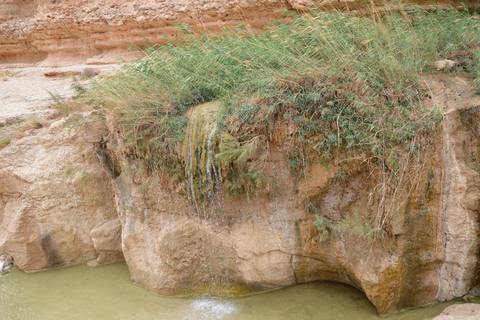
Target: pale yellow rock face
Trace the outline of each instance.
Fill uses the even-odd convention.
[[[438,94],[434,102],[441,106],[444,112],[443,132],[444,154],[444,168],[445,182],[443,186],[442,217],[442,225],[443,233],[439,234],[439,238],[445,249],[445,255],[438,271],[439,290],[437,296],[439,300],[449,300],[464,295],[470,289],[478,262],[477,254],[479,242],[473,236],[479,232],[478,208],[480,197],[478,190],[480,179],[478,172],[478,160],[474,155],[479,145],[478,137],[467,128],[477,121],[471,118],[470,108],[475,108],[480,102],[478,95],[473,95],[465,79],[446,77],[439,77],[432,83],[442,94]]]
[[[95,228],[91,230],[90,235],[95,250],[99,255],[94,263],[97,264],[105,263],[120,260],[122,260],[123,256],[121,245],[121,224],[119,220],[115,218],[116,219],[109,220],[103,223],[98,224]]]
[[[254,221],[234,225],[230,234],[230,240],[239,258],[239,269],[246,283],[257,284],[263,284],[267,286],[288,286],[296,283],[296,281],[291,261],[294,248],[289,243],[284,241],[284,235],[289,235],[293,228],[285,233],[280,230],[276,230],[270,221],[262,219],[255,219]]]
[[[461,304],[453,305],[448,307],[439,315],[430,320],[476,320],[480,318],[480,305],[471,303],[469,304]]]
[[[47,127],[27,130],[21,138],[13,139],[10,144],[0,150],[0,245],[2,252],[9,252],[13,257],[16,265],[26,271],[33,271],[95,260],[101,256],[99,262],[108,262],[121,259],[120,238],[120,225],[118,221],[110,182],[94,156],[92,148],[76,131],[67,127],[64,119],[52,123]],[[115,254],[113,258],[102,257],[106,252]]]

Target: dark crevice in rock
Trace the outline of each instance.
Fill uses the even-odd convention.
[[[53,246],[50,236],[47,234],[40,240],[40,244],[42,249],[49,264],[49,267],[59,267],[65,265],[65,262],[58,254],[54,249]]]
[[[101,142],[95,146],[95,154],[110,178],[115,179],[122,173],[120,166],[115,155],[111,151],[106,148],[106,142]]]
[[[287,0],[284,0],[285,6],[287,10],[292,11],[296,11],[293,7],[291,3]]]

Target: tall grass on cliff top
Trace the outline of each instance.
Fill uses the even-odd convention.
[[[259,137],[272,142],[291,140],[289,151],[291,168],[300,173],[313,161],[329,161],[338,150],[364,153],[370,156],[376,164],[394,172],[398,169],[398,158],[407,153],[414,153],[430,143],[432,133],[441,116],[438,110],[425,110],[420,103],[425,96],[419,74],[436,71],[431,67],[435,60],[447,58],[465,61],[464,68],[478,80],[480,76],[480,16],[454,10],[425,11],[419,8],[364,16],[339,12],[320,12],[294,16],[293,21],[277,24],[261,32],[252,33],[248,28],[240,27],[227,31],[221,36],[193,36],[185,26],[182,41],[148,49],[143,59],[132,63],[126,63],[118,73],[94,83],[83,99],[114,117],[126,150],[135,157],[141,159],[150,172],[173,172],[179,180],[183,179],[182,161],[179,157],[178,145],[183,139],[187,121],[185,113],[192,106],[216,99],[223,104],[219,117],[218,143],[222,152],[228,152],[229,145],[238,148]],[[217,158],[226,161],[224,180],[231,183],[231,193],[256,192],[236,183],[242,170],[234,170],[235,161],[224,154]],[[261,165],[243,167],[247,173],[261,173]],[[257,146],[257,152],[266,152],[267,146]],[[253,186],[262,187],[258,181],[251,180]]]

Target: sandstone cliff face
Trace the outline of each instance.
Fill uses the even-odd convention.
[[[93,1],[81,1],[73,0],[51,1],[42,0],[10,1],[0,2],[0,60],[4,62],[37,62],[50,56],[52,63],[64,60],[70,61],[81,60],[116,49],[126,51],[128,44],[143,45],[145,38],[156,43],[163,43],[170,39],[176,39],[178,30],[174,21],[190,24],[196,30],[212,29],[217,30],[227,26],[237,25],[247,20],[253,25],[261,25],[270,19],[281,16],[284,10],[291,7],[290,1],[276,0],[247,1],[243,0],[221,1],[187,1],[183,0],[167,1],[130,1],[126,2],[97,0]]]
[[[316,177],[316,185],[298,187],[305,192],[299,195],[291,186],[295,184],[283,159],[270,162],[271,172],[281,180],[277,196],[272,199],[231,199],[223,204],[224,216],[218,219],[203,219],[195,215],[184,199],[164,190],[157,190],[154,206],[148,205],[144,195],[138,193],[133,182],[122,174],[114,182],[118,209],[123,227],[122,240],[124,252],[133,280],[161,294],[236,294],[239,284],[246,291],[258,289],[272,289],[311,281],[326,280],[343,282],[363,290],[382,314],[435,301],[441,287],[455,297],[464,293],[452,292],[448,287],[457,280],[448,277],[446,288],[440,286],[437,272],[446,252],[441,238],[442,223],[441,196],[441,169],[434,169],[433,155],[429,155],[426,171],[435,170],[435,180],[429,181],[426,173],[419,183],[419,193],[401,201],[407,202],[395,217],[393,234],[382,241],[371,242],[349,231],[336,235],[323,242],[318,242],[312,216],[305,213],[302,203],[309,197],[322,197],[325,205],[320,214],[332,217],[353,215],[353,209],[368,207],[368,197],[373,186],[366,173],[354,174],[345,182],[332,186],[326,195],[318,194],[318,188],[325,187],[332,175],[330,171]],[[476,231],[465,237],[476,245]],[[467,287],[471,284],[471,278],[460,280],[462,286]],[[431,199],[425,199],[425,191],[430,183]],[[475,252],[471,253],[465,258],[475,259]]]
[[[120,52],[125,57],[128,45],[144,46],[149,43],[164,43],[179,36],[176,23],[188,23],[194,31],[218,31],[225,27],[246,24],[255,27],[262,26],[273,19],[282,17],[286,10],[306,11],[312,5],[321,5],[327,8],[334,7],[347,10],[353,10],[366,6],[364,1],[351,0],[331,1],[298,0],[170,0],[126,1],[108,0],[62,0],[58,1],[46,0],[8,0],[0,2],[0,63],[30,62],[36,63],[41,61],[45,65],[62,65],[87,61],[93,63],[113,63]],[[415,1],[422,4],[438,4],[444,1],[422,1]]]
[[[23,128],[17,133],[18,137],[0,151],[0,246],[2,252],[10,252],[18,266],[24,271],[35,271],[43,269],[86,262],[99,263],[114,261],[122,258],[120,246],[120,229],[115,208],[110,182],[91,151],[91,146],[74,130],[65,126],[67,120],[63,119],[49,124],[42,128]]]
[[[470,236],[478,233],[480,193],[479,194],[480,179],[478,161],[478,130],[477,126],[478,120],[477,110],[480,105],[480,100],[478,96],[472,98],[465,80],[445,78],[436,81],[435,86],[440,89],[437,101],[445,110],[443,133],[444,151],[444,169],[445,181],[442,205],[442,242],[445,246],[445,255],[438,272],[440,287],[438,294],[439,300],[448,300],[465,294],[472,280],[478,282],[478,274],[475,274],[478,262],[478,241]]]
[[[478,281],[478,221],[480,176],[478,127],[480,99],[463,79],[443,76],[425,79],[437,90],[429,104],[442,107],[445,114],[444,123],[433,146],[409,164],[409,170],[417,172],[414,179],[399,184],[407,193],[399,192],[394,200],[390,194],[390,204],[395,207],[383,232],[383,239],[369,240],[350,229],[331,235],[321,243],[314,225],[315,216],[306,210],[305,203],[315,201],[319,214],[336,222],[359,215],[366,221],[372,220],[379,205],[374,191],[377,184],[372,171],[360,162],[346,162],[338,158],[327,167],[319,164],[309,169],[307,180],[293,176],[288,167],[283,145],[274,146],[265,173],[277,179],[274,195],[245,198],[225,197],[220,203],[222,210],[207,216],[196,213],[186,198],[162,183],[147,192],[141,186],[148,177],[128,172],[139,165],[117,151],[113,125],[107,120],[108,128],[104,128],[94,113],[84,114],[73,127],[69,125],[74,119],[49,120],[49,112],[44,113],[43,127],[35,123],[22,128],[11,142],[0,150],[0,252],[12,255],[16,264],[26,272],[83,262],[104,263],[125,258],[134,281],[162,294],[191,295],[233,295],[321,280],[339,281],[362,289],[381,314],[462,296]],[[339,170],[345,171],[345,179],[332,179]],[[0,129],[6,130],[9,121]]]
[[[375,192],[377,183],[369,170],[360,162],[345,166],[340,158],[328,166],[316,165],[308,172],[306,180],[296,178],[291,175],[281,146],[274,147],[266,171],[278,181],[275,196],[246,199],[228,197],[221,202],[222,213],[206,218],[195,212],[186,199],[167,188],[157,187],[150,193],[140,192],[144,177],[121,173],[113,182],[122,229],[123,251],[134,281],[162,294],[236,294],[258,289],[270,289],[318,280],[340,281],[362,289],[381,314],[438,301],[444,301],[466,294],[476,279],[478,256],[478,213],[479,205],[478,140],[476,123],[479,100],[464,79],[445,76],[425,80],[438,90],[429,104],[442,107],[445,113],[444,126],[433,146],[409,164],[409,171],[415,171],[414,179],[400,183],[399,192],[390,196],[390,205],[395,208],[384,230],[384,240],[370,241],[350,230],[329,236],[325,242],[318,242],[313,215],[306,212],[304,203],[314,200],[318,205],[319,213],[337,222],[346,217],[354,218],[359,212],[364,219],[371,221],[378,207]],[[123,167],[136,167],[135,163],[117,153]],[[346,180],[332,182],[335,172],[346,171]]]
[[[318,164],[310,169],[307,180],[295,178],[289,170],[282,146],[273,146],[266,172],[277,180],[276,191],[272,197],[261,196],[248,199],[226,197],[221,202],[222,212],[209,217],[196,213],[186,198],[168,187],[159,186],[146,193],[140,188],[146,177],[129,174],[125,168],[134,168],[138,165],[116,151],[116,142],[93,114],[84,115],[81,126],[68,127],[69,120],[47,121],[43,127],[28,127],[0,151],[0,246],[2,253],[10,254],[21,269],[31,271],[84,262],[94,264],[126,259],[133,280],[158,293],[184,295],[232,295],[320,280],[340,281],[362,289],[381,314],[462,296],[478,281],[478,214],[480,193],[478,124],[480,100],[464,80],[445,76],[425,80],[438,90],[430,104],[444,108],[444,125],[433,147],[408,165],[419,174],[414,181],[405,182],[402,187],[413,192],[398,195],[392,203],[397,209],[390,219],[382,240],[371,241],[355,233],[353,229],[330,235],[325,242],[319,242],[313,216],[303,205],[310,200],[316,203],[320,214],[335,221],[360,214],[364,220],[371,220],[377,208],[374,191],[377,183],[369,170],[359,162],[345,166],[343,159],[337,159],[327,167]],[[340,169],[347,173],[344,180],[331,180]]]

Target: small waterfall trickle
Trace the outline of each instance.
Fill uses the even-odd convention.
[[[218,107],[218,103],[207,103],[193,108],[189,112],[190,119],[186,130],[182,153],[188,184],[188,197],[197,214],[206,217],[217,219],[219,218],[219,214],[222,210],[222,181],[220,167],[215,157],[217,150],[217,124],[216,111]]]
[[[182,159],[184,164],[188,190],[187,195],[193,209],[192,214],[194,218],[198,219],[196,224],[197,234],[201,243],[201,255],[198,259],[202,263],[199,277],[203,279],[196,286],[196,295],[223,295],[232,290],[231,283],[227,280],[229,271],[228,262],[224,255],[223,243],[215,237],[215,228],[220,227],[225,218],[223,211],[223,191],[221,169],[216,158],[219,132],[217,128],[218,110],[219,104],[213,102],[193,107],[187,114],[189,120],[186,130],[182,150]]]
[[[234,282],[237,268],[235,262],[236,252],[228,245],[228,236],[224,233],[232,218],[226,211],[227,203],[224,198],[223,168],[217,158],[219,151],[220,135],[221,131],[217,124],[220,104],[213,102],[197,106],[189,110],[187,114],[189,118],[182,147],[182,160],[184,165],[187,191],[187,195],[192,208],[190,213],[195,229],[194,236],[198,245],[196,260],[199,264],[196,268],[196,282],[185,295],[204,296],[222,296],[243,295],[251,292],[252,288]]]
[[[194,125],[191,125],[191,127],[186,129],[191,134],[187,135],[188,139],[188,154],[187,159],[188,165],[186,168],[186,172],[188,180],[188,187],[189,195],[190,199],[196,210],[198,213],[199,209],[196,195],[195,193],[193,167],[193,162],[194,158],[192,154],[193,138],[193,133]],[[195,115],[190,122],[195,123]]]

